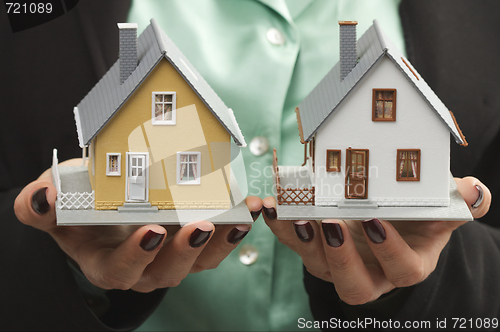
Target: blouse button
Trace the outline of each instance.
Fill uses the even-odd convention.
[[[250,152],[256,156],[258,156],[262,155],[268,151],[269,149],[269,144],[268,139],[262,136],[255,136],[251,141],[249,145]]]
[[[267,38],[269,42],[275,45],[283,45],[285,42],[285,38],[283,34],[278,29],[274,28],[270,28],[267,32]]]
[[[255,263],[258,257],[258,250],[254,246],[249,244],[244,244],[241,248],[239,252],[239,259],[242,264],[247,265],[251,265]]]

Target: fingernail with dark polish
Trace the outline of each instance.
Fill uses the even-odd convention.
[[[237,227],[234,227],[229,233],[227,237],[227,241],[232,244],[235,244],[242,240],[248,233],[249,231],[249,229],[241,230]]]
[[[165,235],[166,234],[163,234],[157,233],[151,230],[149,230],[143,237],[140,244],[140,247],[146,251],[151,251],[157,248],[161,243]]]
[[[478,208],[481,204],[484,198],[484,192],[481,186],[477,185],[475,185],[475,186],[478,191],[478,197],[475,203],[473,205],[472,203],[472,208]]]
[[[31,205],[33,210],[37,213],[41,215],[46,213],[50,210],[50,206],[47,200],[46,194],[48,188],[46,187],[42,187],[34,192],[32,196],[32,200]]]
[[[310,222],[306,221],[296,221],[298,222],[294,222],[294,225],[295,231],[299,239],[303,242],[309,242],[313,239],[314,235],[314,231]]]
[[[200,247],[202,245],[208,241],[213,230],[208,231],[204,231],[198,228],[196,228],[192,233],[189,238],[189,245],[194,248]]]
[[[339,224],[337,223],[331,223],[327,222],[329,223],[322,223],[322,227],[325,238],[328,245],[332,247],[339,247],[344,243],[344,239],[342,230]]]
[[[262,208],[257,211],[252,211],[250,212],[254,222],[259,216],[262,210]]]
[[[272,220],[276,220],[277,218],[277,213],[275,208],[274,207],[268,208],[264,206],[263,209],[264,213],[268,219]]]
[[[384,228],[378,219],[375,218],[370,220],[361,222],[366,233],[372,242],[376,244],[382,243],[386,238],[386,233]]]

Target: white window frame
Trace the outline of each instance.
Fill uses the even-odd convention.
[[[200,181],[201,169],[201,153],[199,152],[186,152],[180,151],[182,152],[177,152],[177,163],[176,172],[177,184],[180,185],[198,185],[202,182]],[[196,180],[181,180],[180,176],[181,162],[181,156],[184,155],[188,155],[186,156],[195,155],[197,156],[197,162],[196,160],[197,167],[196,176]],[[189,161],[188,164],[189,166]]]
[[[106,175],[109,176],[121,176],[121,153],[106,153]],[[110,160],[112,156],[117,156],[118,170],[119,171],[115,172],[110,171]]]
[[[152,112],[152,124],[155,125],[175,125],[176,123],[176,92],[168,91],[153,91],[152,94],[152,102],[151,106]],[[156,106],[155,96],[159,94],[166,95],[172,95],[172,119],[167,121],[163,120],[163,121],[156,120],[155,113],[155,104]]]

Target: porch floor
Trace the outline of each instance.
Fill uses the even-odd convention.
[[[92,191],[87,166],[59,166],[59,171],[61,182],[61,192],[86,192],[91,193]]]
[[[311,189],[313,186],[306,166],[278,166],[279,172],[280,181],[280,185],[285,189],[295,188],[302,189]]]

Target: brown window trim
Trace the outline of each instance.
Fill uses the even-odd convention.
[[[388,89],[378,88],[372,90],[372,121],[396,121],[396,107],[397,93],[396,89]],[[393,103],[393,117],[391,118],[377,118],[375,117],[376,103],[376,92],[379,91],[392,91],[394,92],[392,101]]]
[[[421,155],[421,150],[419,149],[398,149],[397,152],[396,176],[396,180],[399,181],[420,181],[420,175]],[[400,173],[399,169],[401,161],[401,160],[400,156],[401,152],[417,152],[417,164],[416,177],[412,178],[402,177],[400,177],[399,173]]]
[[[326,154],[326,171],[329,172],[340,172],[341,170],[341,150],[331,149],[327,149]],[[335,167],[329,167],[329,154],[330,152],[334,152],[338,154],[338,165],[335,169]]]

